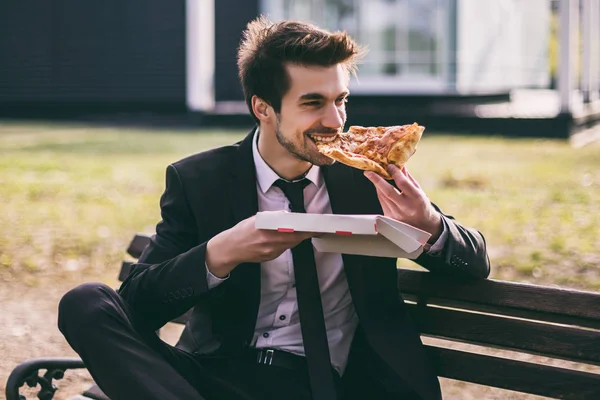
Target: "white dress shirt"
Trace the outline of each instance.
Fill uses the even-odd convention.
[[[255,327],[254,344],[257,348],[274,348],[301,355],[305,355],[299,319],[297,298],[294,279],[294,268],[291,250],[286,250],[278,258],[260,264],[261,276],[261,291],[258,315]],[[342,375],[345,369],[350,347],[358,321],[343,268],[342,256],[338,253],[320,253],[315,250],[315,258],[321,294],[331,361],[335,369]],[[254,134],[253,153],[257,179],[258,211],[289,210],[289,202],[281,190],[272,183],[281,178],[268,166],[259,153],[257,143],[258,134]],[[314,165],[305,176],[311,181],[304,190],[304,201],[306,213],[325,214],[332,213],[329,197],[320,168]],[[210,273],[207,267],[207,277],[209,288],[215,287],[228,278],[219,278]],[[428,251],[431,253],[441,250],[448,234],[444,231],[438,240]]]

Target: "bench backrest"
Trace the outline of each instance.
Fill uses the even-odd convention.
[[[594,366],[600,366],[600,293],[589,292],[495,280],[467,281],[414,270],[399,270],[398,282],[401,293],[410,310],[413,318],[423,335],[460,342],[583,363],[598,371]],[[600,374],[516,360],[429,345],[428,348],[436,362],[440,376],[539,395],[558,398],[600,399]]]
[[[130,243],[126,251],[128,255],[132,257],[137,260],[142,254],[147,245],[150,243],[150,237],[146,235],[138,233],[134,237]],[[133,262],[125,260],[122,263],[118,278],[121,282],[125,280],[129,273],[131,269]]]
[[[467,281],[416,270],[400,269],[398,273],[398,286],[413,318],[423,336],[439,338],[449,342],[426,346],[436,367],[438,376],[555,398],[584,399],[600,399],[600,374],[524,361],[453,348],[457,342],[477,345],[495,349],[507,350],[582,363],[593,368],[600,365],[600,293],[588,292],[495,280]],[[138,258],[150,240],[148,236],[137,234],[126,251],[134,258]],[[132,263],[124,260],[119,277],[120,281],[126,278]],[[184,322],[184,317],[173,322]]]

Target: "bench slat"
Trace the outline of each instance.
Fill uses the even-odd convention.
[[[450,339],[487,346],[511,349],[574,361],[592,363],[600,366],[600,332],[591,330],[522,320],[455,310],[407,304],[413,319],[417,324],[421,333],[437,337]]]
[[[122,261],[122,263],[118,278],[119,281],[122,282],[126,279],[130,272],[133,264],[133,262],[127,261]]]
[[[439,376],[495,387],[555,398],[582,399],[600,399],[600,375],[596,374],[549,366],[476,354],[432,346],[425,346],[437,370]]]
[[[406,303],[410,304],[417,303],[423,305],[432,305],[455,309],[466,310],[483,313],[492,314],[524,319],[565,325],[577,327],[585,327],[600,330],[600,320],[596,320],[578,317],[525,310],[499,306],[492,306],[464,301],[443,299],[434,297],[425,297],[404,293],[400,296]]]
[[[600,321],[600,293],[579,291],[568,289],[539,286],[519,283],[490,280],[473,281],[456,279],[451,277],[418,271],[399,269],[398,274],[398,282],[401,292],[425,297],[441,298],[460,301],[468,303],[502,307],[517,309],[583,318],[595,321]]]
[[[143,251],[150,241],[150,237],[147,235],[137,233],[134,237],[131,242],[127,250],[127,253],[136,259],[140,257]]]

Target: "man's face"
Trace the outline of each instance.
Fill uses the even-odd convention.
[[[276,128],[276,137],[280,145],[296,158],[318,166],[329,165],[333,163],[331,159],[318,152],[316,145],[311,136],[315,135],[332,137],[342,132],[346,119],[345,105],[348,94],[348,74],[341,64],[329,67],[303,66],[288,64],[286,68],[291,81],[291,87],[282,99],[281,110],[277,115]]]

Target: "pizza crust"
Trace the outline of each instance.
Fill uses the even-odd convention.
[[[328,142],[316,140],[318,150],[323,154],[335,160],[358,169],[373,171],[388,180],[392,179],[386,169],[390,163],[402,168],[415,151],[425,128],[415,123],[411,125],[384,127],[373,127],[351,126],[348,132],[340,134],[332,141]]]

